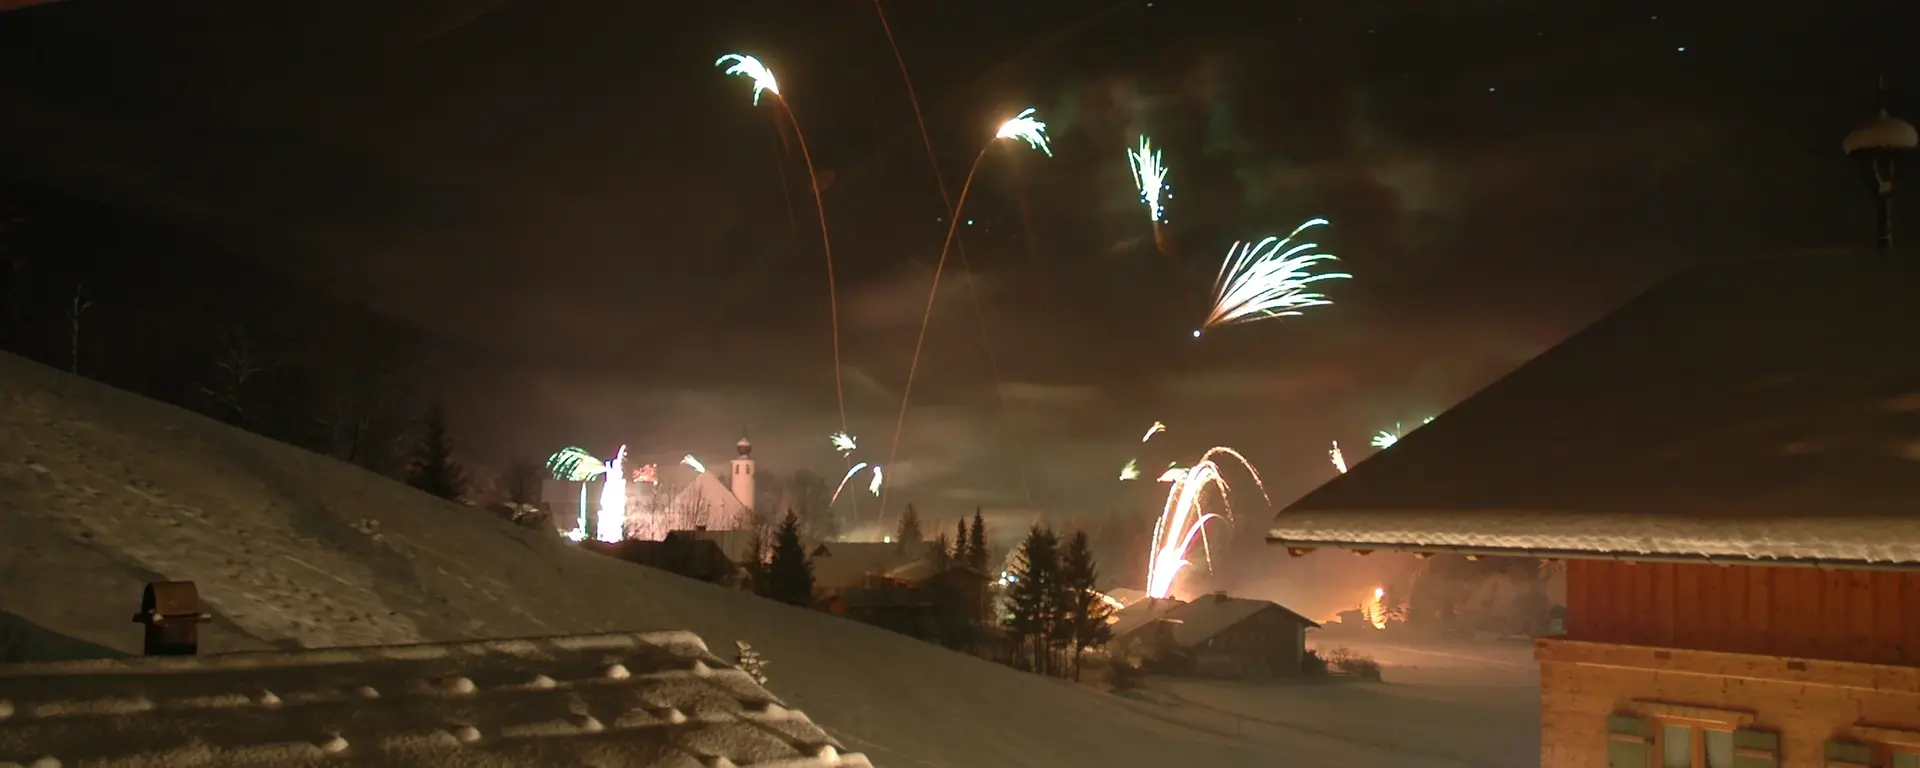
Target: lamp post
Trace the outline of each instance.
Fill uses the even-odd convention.
[[[1859,165],[1879,203],[1877,249],[1890,252],[1893,244],[1893,206],[1896,166],[1900,158],[1920,145],[1920,135],[1912,124],[1889,115],[1886,105],[1887,99],[1884,77],[1878,90],[1879,111],[1877,115],[1861,123],[1848,134],[1843,142],[1843,151]]]

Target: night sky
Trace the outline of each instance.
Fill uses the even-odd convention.
[[[1675,268],[1810,247],[1870,245],[1872,205],[1839,140],[1872,109],[1876,76],[1888,75],[1894,114],[1920,119],[1920,59],[1881,43],[1877,30],[1913,30],[1910,3],[1686,3],[1380,0],[1320,2],[890,2],[888,10],[952,191],[999,121],[1032,104],[1048,122],[1056,157],[996,146],[982,163],[961,229],[999,374],[998,391],[957,254],[948,266],[890,493],[939,517],[966,508],[1088,510],[1156,507],[1164,486],[1115,482],[1128,457],[1154,469],[1218,443],[1239,447],[1262,468],[1278,504],[1329,478],[1326,442],[1338,438],[1358,461],[1373,430],[1435,414]],[[838,273],[848,412],[865,460],[883,461],[946,219],[899,70],[869,0],[663,3],[580,1],[71,2],[0,15],[0,147],[40,179],[162,217],[327,291],[500,356],[501,365],[448,392],[468,448],[481,462],[573,445],[722,460],[744,428],[769,468],[838,474],[827,279],[803,163],[744,80],[722,77],[712,60],[734,50],[760,55],[780,76],[822,175]],[[1320,239],[1356,277],[1326,286],[1337,304],[1301,318],[1226,328],[1192,339],[1220,260],[1234,240],[1281,233],[1316,215],[1334,222]],[[1173,189],[1168,228],[1177,258],[1157,251],[1123,154],[1144,131],[1163,147]],[[1138,437],[1156,419],[1171,429],[1143,449]]]

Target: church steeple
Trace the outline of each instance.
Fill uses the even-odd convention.
[[[751,457],[752,445],[744,435],[736,445],[737,456],[731,461],[730,489],[738,501],[750,511],[755,507],[755,482],[754,478],[755,462]]]

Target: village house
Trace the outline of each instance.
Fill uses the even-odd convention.
[[[1296,502],[1276,517],[1269,538],[1298,556],[1319,549],[1538,558],[1566,562],[1565,633],[1534,641],[1542,682],[1542,764],[1559,768],[1920,768],[1920,456],[1920,263],[1885,255],[1828,254],[1706,267],[1668,280]]]
[[[1261,679],[1298,676],[1304,669],[1306,631],[1320,625],[1280,605],[1269,601],[1230,597],[1222,592],[1203,596],[1192,601],[1152,600],[1134,604],[1118,613],[1120,619],[1111,626],[1115,636],[1108,647],[1120,649],[1121,658],[1133,663],[1203,676],[1245,679]]]
[[[150,653],[181,654],[0,665],[0,766],[125,765],[206,768],[335,764],[376,768],[436,765],[619,765],[640,768],[692,765],[870,766],[766,690],[752,676],[713,655],[700,637],[687,632],[618,633],[410,645],[197,655],[191,616],[148,625]],[[154,600],[150,590],[145,613],[178,600]],[[184,583],[154,585],[164,597]],[[190,596],[189,614],[198,613],[197,596]]]

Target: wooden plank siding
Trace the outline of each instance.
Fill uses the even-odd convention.
[[[1567,639],[1582,641],[1886,664],[1920,665],[1920,572],[1822,570],[1784,567],[1581,560],[1567,562]]]

